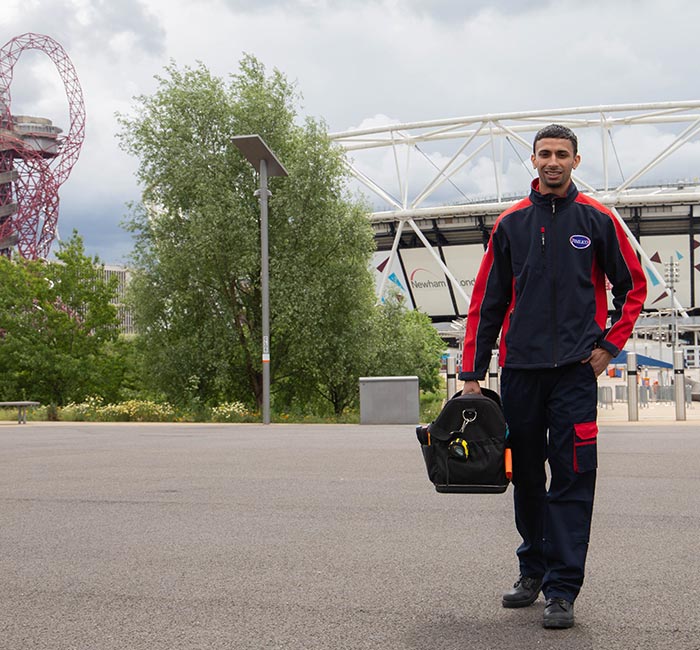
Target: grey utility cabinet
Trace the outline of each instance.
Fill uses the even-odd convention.
[[[392,376],[388,377],[363,377],[359,378],[360,388],[360,424],[417,424],[419,420],[419,382],[417,376]]]

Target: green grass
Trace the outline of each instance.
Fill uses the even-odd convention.
[[[441,391],[437,393],[429,393],[423,392],[420,396],[420,419],[421,423],[430,423],[436,418],[439,413],[446,398],[446,392]]]
[[[48,411],[47,407],[42,406],[38,407],[32,407],[27,410],[27,421],[44,421],[48,420]],[[9,408],[0,408],[0,421],[12,421],[17,422],[18,418],[18,409],[14,406]]]

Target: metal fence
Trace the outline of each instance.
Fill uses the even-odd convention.
[[[675,403],[675,390],[674,386],[665,386],[656,385],[652,386],[638,386],[638,403],[640,407],[649,406],[650,403]],[[598,398],[599,406],[606,408],[612,408],[613,401],[619,403],[627,403],[628,399],[628,387],[625,385],[617,385],[613,387],[608,386],[598,387]],[[692,387],[689,385],[685,385],[685,400],[686,404],[691,404],[692,400]]]

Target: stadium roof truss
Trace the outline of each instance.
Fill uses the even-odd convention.
[[[530,159],[534,134],[546,124],[559,123],[575,130],[583,160],[574,177],[578,187],[612,209],[639,255],[664,288],[668,288],[621,215],[619,210],[641,206],[668,205],[691,205],[700,203],[700,184],[697,178],[688,178],[688,167],[700,175],[700,143],[694,142],[700,134],[700,101],[668,102],[584,107],[495,114],[386,125],[331,134],[331,139],[345,149],[351,174],[382,202],[370,217],[375,229],[388,228],[393,235],[390,258],[385,267],[379,291],[381,297],[406,224],[428,250],[468,304],[469,297],[423,233],[432,230],[437,219],[476,218],[483,227],[522,196],[534,172]],[[684,307],[675,299],[675,306],[687,317]]]

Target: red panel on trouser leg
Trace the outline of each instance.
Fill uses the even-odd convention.
[[[587,422],[574,424],[575,433],[577,438],[581,440],[594,440],[597,438],[598,430],[597,424],[594,420],[593,422]]]
[[[597,424],[594,420],[593,422],[575,423],[574,428],[575,436],[573,450],[573,465],[575,473],[580,473],[596,469],[597,465],[597,439],[598,429]]]

